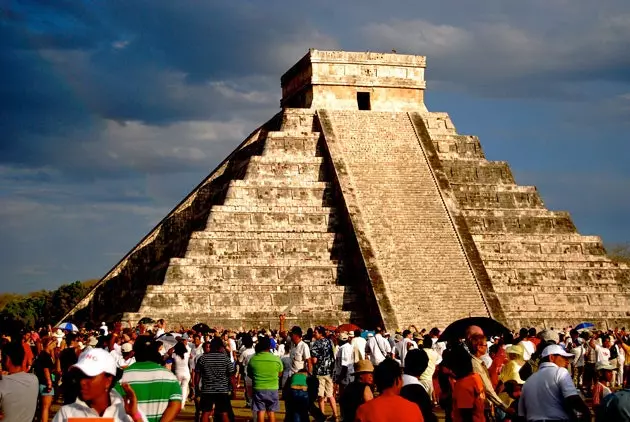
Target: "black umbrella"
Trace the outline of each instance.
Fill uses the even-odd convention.
[[[468,318],[460,319],[450,324],[442,333],[438,341],[457,341],[466,337],[466,329],[471,326],[479,326],[487,337],[508,335],[512,332],[509,329],[499,322],[491,318],[485,317],[470,317]]]
[[[144,318],[140,319],[139,324],[143,324],[145,325],[150,324],[154,324],[155,322],[155,320],[149,317],[142,317]]]
[[[207,324],[203,323],[198,323],[193,326],[192,329],[193,330],[200,333],[207,333],[211,331],[211,329]]]

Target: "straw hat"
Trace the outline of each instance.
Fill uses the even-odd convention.
[[[367,373],[371,373],[374,371],[374,367],[372,363],[368,360],[366,359],[362,359],[364,360],[359,360],[356,364],[355,362],[354,370],[354,374]]]

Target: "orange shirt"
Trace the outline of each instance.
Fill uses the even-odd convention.
[[[32,350],[29,344],[24,342],[22,342],[22,344],[25,354],[22,367],[23,371],[28,371],[30,363],[31,364],[32,364],[34,357]]]
[[[485,417],[484,413],[485,405],[485,395],[483,383],[479,374],[473,373],[456,381],[452,394],[453,400],[453,422],[460,422],[463,420],[459,409],[473,409],[473,422],[485,422]]]
[[[403,398],[396,394],[385,394],[365,403],[358,408],[354,422],[425,422],[419,408],[416,404]]]

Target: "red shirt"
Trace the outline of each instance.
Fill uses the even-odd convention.
[[[453,422],[462,422],[461,409],[472,409],[473,417],[473,422],[485,422],[485,417],[484,413],[485,407],[485,390],[480,376],[476,373],[472,373],[456,381],[452,394],[453,402],[453,409],[452,414],[453,418]]]
[[[365,403],[358,408],[354,422],[425,422],[417,404],[407,400],[396,394],[389,394],[385,393],[376,398]]]

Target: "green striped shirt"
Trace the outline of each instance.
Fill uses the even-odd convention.
[[[168,405],[169,401],[182,401],[182,393],[180,385],[175,375],[163,367],[153,362],[136,362],[124,370],[120,383],[129,383],[136,395],[138,400],[138,407],[146,416],[149,422],[158,422]],[[122,395],[124,395],[124,391],[118,383],[114,388]]]

